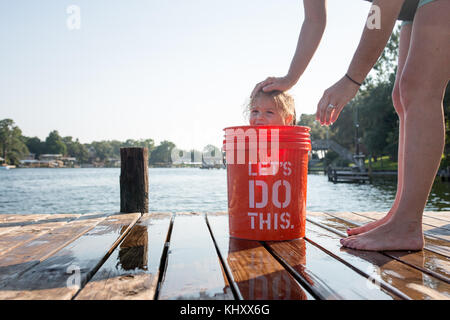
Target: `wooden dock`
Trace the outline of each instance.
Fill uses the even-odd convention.
[[[384,252],[359,251],[343,248],[339,242],[347,228],[366,223],[384,215],[376,212],[344,212],[338,213],[308,212],[305,239],[280,242],[261,242],[230,238],[228,232],[228,216],[224,213],[198,214],[194,213],[106,214],[40,214],[26,215],[6,214],[0,215],[0,299],[47,299],[104,300],[119,299],[162,300],[181,299],[204,300],[260,300],[371,299],[376,300],[421,299],[450,299],[450,212],[428,212],[424,213],[425,250],[417,252],[394,251]]]
[[[355,183],[353,182],[359,183],[363,183],[372,181],[371,180],[371,178],[368,172],[363,172],[347,170],[331,169],[331,168],[327,170],[328,180],[329,181],[335,183],[342,182]]]

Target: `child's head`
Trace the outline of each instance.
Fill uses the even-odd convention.
[[[264,125],[295,125],[296,123],[295,105],[292,96],[285,92],[278,91],[266,92],[259,90],[250,101],[246,111],[249,115],[249,122],[251,126]]]

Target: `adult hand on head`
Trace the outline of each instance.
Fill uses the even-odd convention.
[[[316,114],[316,120],[320,121],[321,125],[329,125],[334,123],[338,119],[339,115],[348,102],[354,98],[359,89],[359,85],[355,84],[345,76],[342,78],[332,86],[326,90],[323,95],[318,104]]]
[[[283,76],[285,77],[269,77],[265,80],[257,84],[253,90],[251,94],[251,99],[255,96],[258,91],[262,89],[262,91],[267,92],[276,91],[274,90],[284,91],[288,90],[294,86],[295,82],[287,76]]]

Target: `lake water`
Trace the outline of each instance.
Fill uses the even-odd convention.
[[[118,212],[120,208],[119,168],[73,169],[41,169],[17,169],[0,171],[0,213],[78,213],[103,212]],[[149,168],[150,211],[169,212],[189,211],[204,212],[227,211],[226,169],[203,170],[196,168]],[[325,175],[308,174],[307,211],[388,211],[395,197],[396,185],[395,179],[377,179],[371,184],[332,184]],[[436,180],[426,208],[430,211],[450,211],[450,183],[444,183]]]

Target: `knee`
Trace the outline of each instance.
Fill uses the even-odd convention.
[[[392,99],[393,105],[398,115],[400,116],[404,114],[404,109],[401,100],[400,90],[399,83],[400,82],[396,81],[392,92]]]
[[[419,89],[419,85],[416,77],[412,73],[405,70],[402,75],[399,82],[398,91],[400,101],[405,111],[408,109],[417,98],[417,90]]]
[[[401,104],[405,113],[416,107],[429,106],[427,107],[435,106],[439,108],[443,97],[442,94],[441,85],[435,81],[437,79],[426,79],[420,76],[416,71],[412,71],[410,70],[404,70],[399,82],[399,95]]]

